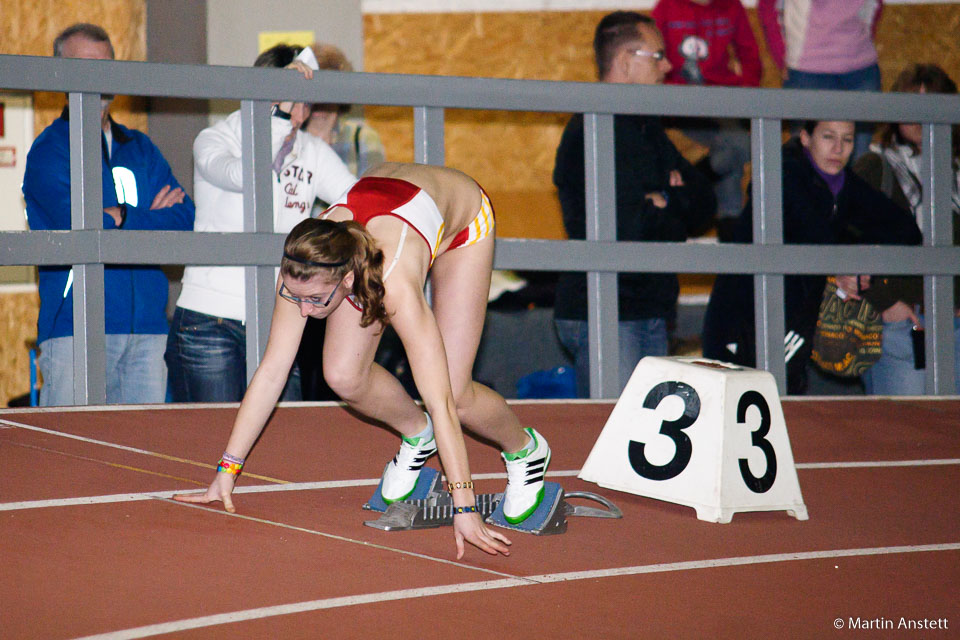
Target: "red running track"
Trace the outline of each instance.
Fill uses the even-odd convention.
[[[174,503],[167,495],[206,486],[229,432],[235,407],[0,411],[0,638],[146,637],[343,638],[826,638],[833,637],[960,638],[960,399],[784,400],[784,411],[809,521],[798,521],[781,512],[738,513],[728,525],[698,521],[692,508],[596,487],[575,477],[610,413],[613,403],[514,403],[522,421],[540,430],[553,445],[552,478],[569,491],[586,489],[608,497],[624,511],[623,520],[571,518],[566,535],[543,537],[514,533],[511,557],[490,557],[472,548],[457,562],[450,528],[389,533],[362,526],[372,515],[359,508],[371,495],[383,465],[396,451],[396,436],[362,422],[337,405],[301,405],[279,408],[247,463],[236,500],[238,514]],[[468,438],[471,465],[480,493],[503,490],[503,464],[494,449]]]

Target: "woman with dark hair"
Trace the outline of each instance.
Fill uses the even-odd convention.
[[[925,390],[925,370],[916,366],[912,333],[923,326],[921,309],[924,283],[920,276],[873,278],[863,294],[874,306],[882,310],[883,330],[882,354],[878,362],[863,374],[867,394],[888,395],[922,395]],[[920,174],[922,143],[922,126],[917,123],[886,123],[879,128],[879,142],[871,146],[871,151],[855,162],[854,171],[870,184],[887,195],[899,206],[912,214],[922,228],[923,222],[921,214],[922,194]],[[936,64],[913,64],[901,72],[891,88],[892,92],[957,94],[957,84]],[[960,242],[960,132],[954,131],[952,163],[954,179],[952,185],[953,236],[955,246]],[[960,391],[960,280],[954,279],[954,300],[958,308],[955,314],[954,329],[956,339],[955,380]]]
[[[424,165],[388,163],[371,170],[318,219],[308,219],[296,225],[286,238],[270,335],[265,354],[244,397],[214,482],[204,494],[179,495],[178,499],[193,502],[223,501],[228,511],[233,511],[231,492],[244,460],[261,432],[283,388],[307,318],[327,318],[322,372],[331,388],[354,410],[391,426],[403,435],[400,450],[384,471],[382,493],[387,503],[405,499],[413,490],[424,461],[438,449],[456,509],[454,527],[458,558],[463,555],[464,539],[490,554],[508,553],[506,536],[486,527],[478,514],[460,422],[501,447],[509,476],[503,503],[505,518],[514,525],[528,518],[540,503],[551,448],[533,428],[524,429],[501,396],[472,380],[471,373],[483,326],[493,261],[494,213],[485,192],[471,177],[452,169]],[[395,378],[374,362],[374,354],[385,324],[394,327],[406,351],[426,411],[418,407]],[[432,307],[423,295],[427,273],[431,277]]]
[[[804,124],[799,136],[784,144],[782,168],[783,238],[785,244],[919,244],[921,236],[913,220],[849,169],[847,165],[853,150],[855,130],[854,123],[847,121],[811,121]],[[725,274],[717,277],[704,320],[703,352],[706,357],[755,367],[753,276]],[[787,392],[800,395],[806,391],[807,365],[812,349],[812,340],[826,279],[825,275],[794,275],[785,277],[785,353],[787,364]],[[752,199],[746,203],[735,231],[735,242],[752,243]],[[838,286],[856,296],[857,278],[853,276],[837,276]]]

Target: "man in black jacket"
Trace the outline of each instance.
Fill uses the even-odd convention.
[[[666,135],[658,116],[617,115],[614,119],[617,241],[684,241],[691,232],[712,219],[716,205],[711,185],[679,153]],[[618,277],[619,306],[620,386],[621,391],[639,360],[646,355],[667,355],[667,324],[675,315],[679,286],[676,274],[621,273]],[[604,17],[596,28],[594,45],[599,81],[640,85],[661,84],[671,67],[664,54],[662,36],[651,18],[634,12],[615,12]],[[582,114],[574,114],[566,126],[557,152],[553,180],[558,189],[566,232],[571,239],[585,239],[584,135]],[[566,272],[558,279],[554,316],[560,340],[573,356],[577,373],[578,396],[586,397],[589,390],[585,274]],[[643,89],[637,88],[638,101]]]

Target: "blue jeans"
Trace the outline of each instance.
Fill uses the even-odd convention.
[[[788,69],[788,76],[783,84],[783,88],[857,91],[881,91],[881,77],[878,65],[874,64],[865,68],[844,73],[834,74],[805,72],[792,69]],[[854,160],[867,151],[873,134],[873,123],[857,123],[857,131],[851,160]]]
[[[138,404],[161,403],[165,402],[167,372],[163,357],[165,335],[160,334],[106,334],[106,403],[111,404]],[[47,339],[39,345],[40,351],[37,362],[43,379],[39,400],[40,406],[65,406],[74,404],[73,336]]]
[[[639,320],[619,322],[619,393],[624,389],[638,362],[645,356],[666,356],[668,352],[667,323],[665,318],[652,318]],[[555,324],[560,342],[573,358],[576,375],[578,397],[589,398],[589,360],[588,327],[587,321],[555,319]]]
[[[912,323],[909,319],[901,322],[883,322],[882,345],[882,354],[879,360],[862,375],[867,395],[923,395],[925,391],[925,369],[914,369],[914,358],[911,333]],[[955,354],[954,381],[957,393],[960,393],[960,318],[954,318]]]
[[[246,345],[244,324],[236,320],[217,317],[177,307],[175,311],[164,355],[169,372],[170,398],[172,402],[240,402],[247,388],[246,373]],[[301,400],[299,369],[295,365],[281,398],[283,400]]]

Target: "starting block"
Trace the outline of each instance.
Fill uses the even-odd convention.
[[[734,512],[783,510],[800,521],[807,518],[775,381],[769,372],[701,358],[681,357],[646,357],[637,365],[581,471],[579,478],[613,489],[693,507],[699,520],[729,523]]]
[[[503,513],[502,503],[498,504],[496,509],[491,516],[485,519],[487,523],[516,531],[538,535],[551,535],[565,533],[567,528],[567,516],[611,518],[622,518],[622,512],[610,501],[600,495],[588,492],[574,492],[566,493],[558,483],[544,482],[544,499],[536,510],[525,520],[516,524],[507,523]],[[565,498],[582,498],[595,501],[604,505],[606,509],[570,504]]]
[[[440,473],[432,467],[422,467],[412,494],[408,497],[407,501],[414,501],[427,500],[429,496],[442,496],[442,490]],[[389,506],[382,498],[382,474],[381,479],[371,499],[363,505],[363,509],[386,512]]]
[[[551,535],[565,533],[567,526],[567,516],[622,518],[622,513],[613,503],[599,495],[587,492],[572,492],[566,495],[558,483],[545,482],[544,497],[539,507],[524,521],[515,525],[507,522],[504,517],[502,505],[503,493],[478,494],[476,498],[477,510],[487,523],[517,531],[537,535]],[[383,510],[383,514],[376,520],[364,521],[365,525],[387,531],[426,529],[452,525],[454,520],[454,505],[450,494],[440,489],[438,473],[437,477],[429,480],[430,486],[435,489],[422,498],[413,498],[391,504]],[[601,503],[605,509],[569,504],[564,497],[589,499]],[[379,485],[373,497],[366,505],[365,509],[380,510],[373,507],[376,502],[382,503]],[[421,483],[419,478],[414,494],[418,492]],[[420,474],[422,479],[428,468],[424,467]]]

